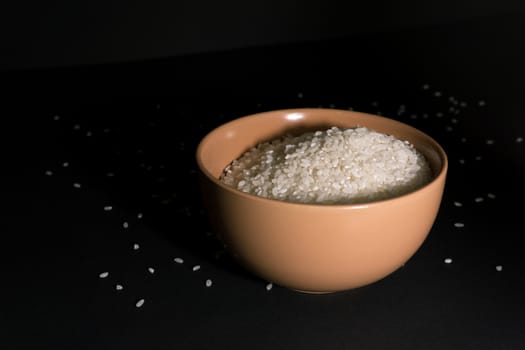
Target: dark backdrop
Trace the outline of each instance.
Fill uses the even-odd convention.
[[[68,1],[64,0],[44,1],[28,0],[3,5],[0,9],[0,68],[5,69],[131,61],[256,46],[350,36],[378,31],[449,23],[514,12],[522,7],[522,1],[461,0],[425,1],[388,1],[380,0],[362,1],[312,0],[202,1]]]

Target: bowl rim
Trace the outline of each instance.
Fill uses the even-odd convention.
[[[300,206],[325,210],[330,208],[347,209],[360,209],[382,205],[402,200],[407,200],[413,196],[417,196],[421,192],[426,191],[431,187],[436,187],[438,182],[445,183],[448,170],[448,156],[441,144],[428,134],[413,126],[392,118],[364,112],[334,108],[310,107],[308,108],[288,108],[269,110],[241,116],[221,124],[208,131],[201,139],[196,147],[195,158],[199,171],[203,175],[209,180],[223,189],[233,194],[252,200],[288,206]],[[432,180],[420,187],[407,193],[393,197],[365,202],[332,204],[293,202],[263,197],[241,191],[224,183],[210,173],[203,163],[201,155],[204,145],[211,135],[223,129],[246,120],[256,118],[260,118],[268,114],[274,114],[307,113],[313,111],[317,112],[322,111],[350,114],[357,114],[378,119],[383,119],[390,122],[396,123],[427,138],[440,156],[442,164],[439,172],[433,176]]]

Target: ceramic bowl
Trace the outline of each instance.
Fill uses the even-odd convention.
[[[297,291],[312,293],[328,293],[358,288],[378,281],[393,273],[408,261],[418,250],[429,234],[439,211],[444,190],[448,165],[446,152],[434,139],[416,128],[389,118],[347,110],[308,108],[276,110],[245,116],[219,126],[203,137],[196,150],[196,160],[198,165],[203,202],[212,228],[238,262],[253,274],[266,281]],[[365,203],[342,205],[302,204],[269,199],[242,192],[221,182],[219,178],[226,166],[251,147],[289,133],[296,134],[329,127],[329,126],[348,127],[362,126],[409,141],[425,156],[431,167],[433,178],[428,184],[407,194],[393,198]]]

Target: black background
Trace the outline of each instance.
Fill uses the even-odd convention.
[[[0,221],[2,240],[0,336],[1,349],[174,349],[245,348],[312,349],[517,349],[525,347],[524,266],[520,241],[522,226],[525,124],[523,116],[525,45],[523,39],[525,15],[510,5],[480,6],[477,14],[458,2],[459,15],[424,17],[408,4],[410,24],[391,24],[338,34],[341,24],[334,24],[315,40],[303,29],[296,33],[274,29],[265,40],[254,39],[253,30],[231,36],[216,47],[205,41],[195,46],[169,47],[160,39],[148,47],[139,39],[134,53],[130,46],[80,40],[68,50],[55,48],[66,33],[51,38],[45,35],[26,46],[11,36],[2,71]],[[267,283],[244,271],[226,255],[209,230],[196,187],[194,153],[198,141],[215,126],[243,115],[274,109],[295,107],[347,108],[388,116],[418,127],[440,142],[449,156],[450,168],[441,210],[426,242],[405,266],[383,280],[360,289],[325,295],[307,295],[275,286],[268,292]],[[97,30],[85,32],[97,39],[119,32],[98,22]],[[146,301],[140,309],[134,305],[141,297]],[[30,17],[51,18],[31,11]],[[31,51],[40,44],[50,50]],[[98,278],[102,271],[109,271],[107,279]],[[172,261],[177,257],[185,259],[183,265]],[[208,277],[214,285],[205,288]]]
[[[0,10],[0,69],[20,68],[132,61],[147,59],[168,58],[180,55],[219,51],[232,49],[311,41],[324,39],[353,37],[365,34],[403,29],[418,30],[422,27],[432,25],[448,26],[463,21],[483,18],[490,23],[490,16],[503,15],[525,10],[521,0],[460,0],[420,1],[412,0],[398,1],[374,0],[364,1],[310,0],[296,1],[292,0],[242,1],[238,0],[214,1],[169,1],[165,0],[147,1],[74,1],[57,0],[43,1],[7,1]]]

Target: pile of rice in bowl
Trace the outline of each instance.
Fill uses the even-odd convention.
[[[222,182],[244,192],[266,198],[290,202],[318,204],[351,204],[375,201],[399,196],[418,189],[432,180],[432,173],[426,159],[411,143],[364,127],[342,128],[333,126],[327,129],[304,133],[298,136],[288,135],[268,142],[260,143],[246,152],[227,166],[220,178]]]

